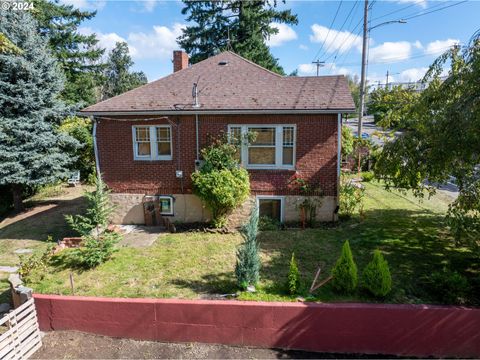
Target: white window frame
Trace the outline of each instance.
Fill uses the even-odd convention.
[[[165,161],[172,160],[173,147],[172,138],[172,129],[170,125],[133,125],[132,128],[132,132],[133,150],[134,160],[141,160],[150,161],[163,160]],[[148,128],[150,136],[150,155],[138,155],[138,143],[136,140],[136,128]],[[170,137],[170,155],[158,155],[157,134],[156,128],[168,128]]]
[[[297,129],[295,124],[228,124],[228,133],[230,136],[231,128],[241,128],[241,134],[243,139],[246,136],[250,128],[275,128],[275,164],[248,164],[248,145],[242,141],[241,150],[241,165],[248,169],[270,169],[274,170],[277,169],[294,170],[296,163],[296,147]],[[289,165],[283,165],[283,127],[289,127],[293,128],[293,164]]]
[[[158,196],[159,205],[160,207],[160,200],[165,199],[169,200],[170,202],[170,207],[171,211],[169,212],[160,212],[161,215],[169,216],[173,216],[174,214],[174,199],[172,196],[168,196],[162,195],[160,196]]]
[[[285,196],[269,195],[257,195],[256,198],[256,203],[257,209],[260,209],[260,200],[280,200],[280,221],[282,224],[285,220],[284,214],[285,212],[284,206],[285,208]]]

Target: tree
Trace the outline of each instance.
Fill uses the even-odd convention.
[[[2,33],[0,33],[0,54],[5,54],[10,53],[15,54],[19,54],[21,53],[21,49],[20,49],[16,46]]]
[[[66,85],[62,92],[62,99],[68,103],[73,104],[81,103],[89,105],[98,101],[97,87],[100,85],[97,80],[103,66],[101,59],[105,50],[98,46],[98,40],[95,34],[82,34],[79,30],[79,26],[83,21],[92,19],[96,15],[96,11],[82,11],[71,5],[67,5],[57,1],[41,0],[33,0],[34,9],[30,12],[37,22],[40,33],[47,38],[51,49],[66,77]]]
[[[237,251],[237,257],[235,269],[235,274],[237,279],[237,283],[240,288],[245,289],[250,286],[255,286],[259,279],[259,273],[261,265],[259,253],[259,248],[257,240],[259,216],[257,207],[254,207],[246,224],[244,224],[240,230],[240,232],[244,240]]]
[[[294,295],[298,293],[300,291],[301,285],[300,274],[297,263],[295,259],[294,253],[293,252],[291,257],[289,271],[287,278],[287,289],[290,295]]]
[[[343,293],[350,294],[354,292],[357,287],[358,281],[357,267],[353,259],[353,256],[349,244],[348,240],[346,240],[342,247],[341,255],[337,261],[333,269],[331,274],[333,278],[332,282],[332,286],[338,291]]]
[[[373,259],[369,262],[363,272],[362,279],[362,283],[363,287],[369,291],[373,295],[377,297],[382,298],[386,296],[391,290],[392,286],[392,281],[388,263],[384,258],[382,254],[379,250],[375,250],[373,255]]]
[[[68,156],[68,151],[77,147],[79,142],[69,136],[55,131],[56,123],[65,110],[63,103],[58,99],[63,86],[63,77],[54,57],[50,53],[46,40],[37,33],[35,22],[27,12],[0,10],[0,32],[6,35],[14,45],[22,49],[22,54],[0,54],[0,185],[8,185],[12,192],[15,211],[23,211],[22,191],[25,187],[51,183],[65,176],[69,165],[74,159]]]
[[[358,114],[359,110],[360,102],[360,84],[359,80],[358,75],[353,76],[347,75],[347,79],[349,88],[351,92],[354,102],[356,110],[356,114]]]
[[[450,225],[457,242],[467,244],[478,250],[480,235],[480,173],[478,169],[480,162],[480,104],[479,100],[480,88],[479,82],[480,74],[480,34],[477,34],[463,51],[457,45],[439,57],[431,66],[423,80],[428,86],[410,108],[411,120],[408,128],[402,135],[387,143],[377,161],[375,168],[376,175],[386,182],[387,187],[394,187],[404,189],[412,189],[417,196],[423,196],[426,189],[430,194],[436,190],[430,184],[444,184],[454,176],[459,189],[459,197],[450,207],[449,215]],[[450,62],[450,69],[445,80],[440,77],[445,67]]]
[[[190,62],[196,63],[216,54],[221,51],[231,50],[263,67],[283,75],[284,72],[277,59],[273,57],[266,42],[272,35],[278,33],[278,29],[271,23],[297,24],[297,15],[291,13],[291,10],[277,10],[278,2],[265,0],[259,1],[226,0],[220,1],[184,1],[185,6],[182,10],[182,14],[188,14],[186,21],[193,24],[186,27],[178,40],[179,45],[190,55]]]
[[[109,54],[104,75],[105,75],[105,82],[103,90],[103,99],[105,99],[118,95],[147,83],[146,75],[142,72],[129,72],[134,63],[130,57],[127,43],[123,42],[117,42],[115,47]]]
[[[401,86],[394,86],[388,89],[379,88],[370,93],[368,105],[368,113],[374,115],[374,122],[385,128],[402,129],[408,128],[412,114],[412,108],[419,96],[419,93],[412,88],[405,88]]]
[[[343,159],[344,159],[352,153],[354,148],[354,138],[351,130],[348,126],[344,125],[341,128],[342,141],[341,144],[341,154]]]

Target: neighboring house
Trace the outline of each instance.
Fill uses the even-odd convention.
[[[257,133],[255,142],[241,149],[241,164],[249,171],[251,180],[251,199],[232,214],[231,219],[235,224],[247,216],[252,205],[256,200],[262,215],[268,215],[282,221],[299,221],[298,203],[303,199],[301,192],[291,183],[294,178],[301,178],[322,189],[323,203],[317,214],[318,220],[329,221],[335,219],[338,200],[339,180],[340,127],[342,114],[355,112],[355,108],[345,76],[297,77],[281,76],[265,69],[231,52],[224,52],[189,67],[185,52],[174,51],[174,73],[151,83],[86,108],[82,112],[95,120],[97,166],[105,181],[112,191],[112,198],[117,207],[115,221],[121,223],[145,223],[142,201],[145,195],[156,195],[163,216],[171,216],[173,221],[192,222],[209,220],[209,212],[192,192],[190,177],[200,163],[200,149],[207,144],[208,136],[226,132],[244,133],[249,131]]]

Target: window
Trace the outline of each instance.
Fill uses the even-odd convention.
[[[283,197],[267,196],[258,196],[257,199],[257,205],[259,209],[259,217],[265,216],[283,223]]]
[[[173,209],[173,198],[169,196],[160,196],[158,197],[159,201],[160,214],[163,215],[172,215],[174,214]]]
[[[156,126],[133,126],[134,154],[134,160],[172,160],[172,151],[171,128],[169,125],[158,125]]]
[[[230,141],[241,141],[241,150],[239,156],[240,162],[247,168],[256,169],[294,169],[295,161],[295,147],[296,129],[294,125],[229,125],[229,131]],[[254,134],[254,140],[248,145],[242,141],[243,136],[249,133]]]

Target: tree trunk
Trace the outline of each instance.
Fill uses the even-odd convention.
[[[11,186],[11,190],[13,197],[14,212],[20,212],[25,210],[25,208],[22,199],[22,185],[18,184],[12,184]]]

